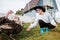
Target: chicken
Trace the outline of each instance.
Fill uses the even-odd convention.
[[[14,21],[12,21],[8,19],[4,18],[6,17],[1,17],[0,20],[0,33],[4,33],[10,37],[10,38],[14,40],[16,39],[12,38],[12,35],[17,34],[22,31],[23,27],[22,25],[18,24]]]

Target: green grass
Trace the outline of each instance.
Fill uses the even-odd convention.
[[[57,29],[49,30],[49,32],[47,34],[46,32],[43,34],[41,34],[39,30],[41,28],[38,26],[30,31],[31,32],[27,32],[26,29],[29,25],[30,24],[24,24],[24,29],[21,31],[23,32],[21,32],[13,38],[16,38],[16,40],[60,40],[60,24],[58,24],[58,28]],[[7,40],[7,35],[6,37],[5,35],[6,38],[2,38],[5,40],[6,39]]]

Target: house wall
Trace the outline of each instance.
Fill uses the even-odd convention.
[[[38,6],[43,6],[43,0],[40,0],[37,5]]]
[[[25,23],[29,23],[34,21],[36,16],[36,12],[33,10],[30,11],[24,14],[24,18],[23,19]],[[25,19],[27,20],[24,20]]]
[[[54,12],[58,11],[58,6],[57,8],[56,0],[40,0],[37,5],[39,6],[43,6],[48,5],[53,7],[55,9],[50,10],[52,9],[48,9],[48,11],[46,8],[47,12],[51,13],[52,16],[55,20],[56,16],[56,13]]]
[[[33,10],[30,11],[24,14],[25,16],[29,16],[34,17],[36,16],[36,12]]]
[[[28,23],[32,23],[34,20],[34,18],[29,16],[19,16],[21,22]]]
[[[55,0],[40,0],[37,5],[38,6],[43,6],[48,5],[54,7],[54,11],[58,10],[57,5]]]
[[[58,10],[60,13],[60,0],[56,0]]]
[[[37,5],[37,6],[41,6],[48,5],[54,7],[54,10],[53,8],[52,13],[51,14],[54,19],[55,19],[56,14],[55,13],[57,9],[58,11],[57,5],[55,0],[40,0]],[[30,11],[24,14],[26,16],[35,17],[36,16],[36,12],[33,10]],[[50,11],[51,12],[50,10],[46,11],[49,12]]]

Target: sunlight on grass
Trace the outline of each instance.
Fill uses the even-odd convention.
[[[58,24],[58,28],[56,29],[50,30],[47,34],[46,32],[43,34],[40,33],[39,29],[40,29],[39,25],[35,28],[33,29],[29,32],[26,31],[26,28],[30,25],[28,24],[24,24],[24,30],[23,28],[22,32],[19,33],[19,34],[15,36],[16,40],[60,40],[60,24]],[[5,39],[4,38],[4,40],[5,40]]]

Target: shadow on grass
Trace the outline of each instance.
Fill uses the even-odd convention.
[[[25,27],[19,34],[15,36],[16,40],[18,40],[30,37],[31,36],[34,34],[33,31],[27,32]]]
[[[17,40],[18,40],[30,37],[31,36],[34,34],[33,31],[27,32],[25,27],[21,32],[14,36],[12,37],[15,38]],[[2,36],[3,40],[10,40],[8,36],[4,34],[2,34]]]
[[[24,28],[23,29],[20,33],[16,34],[18,35],[12,36],[17,40],[18,40],[30,37],[31,36],[34,34],[33,31],[28,32],[26,31],[26,27]],[[9,37],[7,35],[3,34],[2,35],[3,40],[9,40]],[[27,26],[30,24],[25,24]]]
[[[50,30],[51,32],[55,32],[60,33],[60,29],[53,29],[55,30]]]

